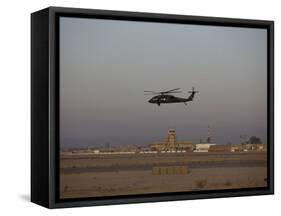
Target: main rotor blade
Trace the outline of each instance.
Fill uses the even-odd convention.
[[[143,92],[154,93],[160,93],[162,92],[149,91],[145,91]]]
[[[180,89],[181,88],[175,88],[177,89],[172,89],[167,91],[163,91],[167,93],[170,92],[176,91]]]
[[[171,91],[167,92],[164,93],[182,93],[182,91],[175,91],[169,92]]]
[[[168,91],[157,92],[155,91],[146,91],[146,90],[143,92],[148,93],[157,94],[161,95],[171,93],[181,93],[181,91],[177,91],[181,88],[175,88],[177,89],[172,89]]]
[[[147,94],[143,94],[146,95],[161,95],[158,93],[145,93]]]

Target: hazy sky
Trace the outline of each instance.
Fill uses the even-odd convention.
[[[207,134],[207,126],[211,126],[213,141],[217,143],[239,142],[239,136],[243,134],[259,136],[266,143],[267,100],[266,96],[267,64],[266,60],[267,36],[265,29],[207,26],[175,24],[78,18],[60,18],[60,67],[61,147],[72,147],[101,146],[108,142],[112,145],[127,145],[132,144],[145,145],[155,141],[162,141],[166,136],[168,129],[172,128],[176,130],[178,140],[190,140],[198,143],[200,138],[206,139]],[[163,104],[159,107],[147,102],[152,96],[144,96],[144,90],[159,91],[180,88],[183,92],[176,95],[180,97],[187,97],[193,85],[199,92],[191,103],[186,106],[182,104]]]

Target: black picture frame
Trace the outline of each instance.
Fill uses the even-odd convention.
[[[237,19],[193,16],[162,14],[131,12],[100,10],[53,7],[50,7],[45,9],[32,13],[31,18],[31,201],[48,208],[54,208],[118,204],[133,203],[199,199],[273,194],[274,192],[274,21]],[[59,198],[59,159],[59,91],[59,24],[58,20],[60,16],[75,17],[100,18],[105,19],[173,23],[223,26],[240,27],[263,28],[267,30],[267,121],[268,143],[267,157],[268,161],[267,165],[268,171],[268,187],[264,188],[232,189],[226,190],[218,190],[194,192],[182,192],[140,195],[132,195],[96,198],[79,198],[63,200]]]

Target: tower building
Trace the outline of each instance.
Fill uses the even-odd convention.
[[[155,142],[149,145],[150,149],[156,151],[193,151],[194,148],[192,142],[190,141],[178,141],[176,135],[176,131],[173,129],[169,129],[168,132],[166,139],[162,142]]]
[[[175,149],[177,148],[176,137],[176,133],[174,129],[170,129],[168,132],[168,134],[166,140],[166,146],[167,144],[166,148],[169,149]]]

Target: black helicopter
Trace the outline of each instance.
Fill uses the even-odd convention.
[[[153,97],[147,102],[157,104],[159,107],[162,102],[162,104],[167,103],[184,103],[186,106],[187,104],[186,102],[192,101],[194,97],[195,94],[199,92],[194,90],[196,88],[192,87],[192,91],[189,91],[190,95],[188,98],[183,98],[175,97],[174,95],[170,95],[170,94],[181,93],[180,88],[173,89],[168,91],[157,92],[153,91],[143,91],[147,94],[144,95],[152,95],[156,94],[157,95]]]

